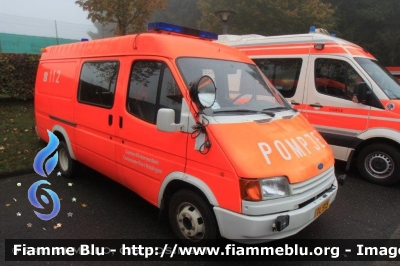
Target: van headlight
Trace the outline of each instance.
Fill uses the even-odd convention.
[[[289,184],[287,178],[283,177],[278,177],[274,178],[264,179],[260,180],[263,200],[274,198],[286,197],[290,195],[289,188]]]
[[[272,199],[280,198],[290,196],[289,182],[286,177],[276,177],[272,178],[260,179],[253,180],[255,179],[240,179],[241,193],[242,199],[247,200],[254,201],[258,201]]]

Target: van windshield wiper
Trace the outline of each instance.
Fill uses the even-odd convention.
[[[272,117],[276,116],[275,115],[275,113],[264,110],[260,111],[256,110],[244,109],[228,109],[226,110],[216,110],[212,112],[215,113],[230,113],[235,112],[256,113],[261,113],[266,114]]]
[[[281,107],[275,107],[263,109],[262,111],[271,111],[269,112],[275,111],[292,110],[290,109],[289,108],[280,106]]]

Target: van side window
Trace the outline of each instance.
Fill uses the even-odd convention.
[[[82,67],[81,72],[79,83],[78,102],[83,103],[99,106],[99,107],[110,108],[114,105],[114,98],[118,73],[119,69],[119,62],[115,61],[102,61],[100,62],[85,62]]]
[[[149,61],[136,61],[132,67],[129,88],[127,103],[127,108],[128,112],[137,117],[146,121],[154,124],[156,123],[157,113],[160,108],[172,108],[175,112],[175,122],[179,123],[181,111],[182,95],[167,65],[161,62]]]
[[[301,68],[303,59],[299,58],[295,58],[273,59],[270,58],[266,59],[252,59],[258,66],[264,74],[282,95],[286,98],[290,98],[294,96],[296,91],[300,73]]]
[[[174,79],[170,70],[167,66],[165,66],[162,81],[160,100],[159,104],[160,104],[159,108],[157,110],[160,108],[170,108],[174,110],[175,112],[175,123],[179,123],[180,121],[181,110],[182,102],[183,97]]]
[[[316,88],[319,93],[348,100],[352,100],[354,94],[354,90],[358,83],[365,82],[358,74],[350,64],[344,61],[335,59],[320,58],[315,60],[315,84]]]

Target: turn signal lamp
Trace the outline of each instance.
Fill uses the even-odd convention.
[[[252,201],[270,200],[290,196],[290,189],[289,184],[287,178],[282,176],[283,177],[275,177],[260,179],[241,179],[240,182],[241,195],[242,199]]]
[[[195,29],[180,26],[162,22],[153,22],[148,24],[148,30],[151,31],[161,31],[180,34],[190,36],[213,40],[217,40],[218,39],[218,35],[214,33]]]
[[[241,179],[240,182],[241,193],[242,199],[252,201],[260,201],[262,200],[260,183],[259,180],[243,179]]]

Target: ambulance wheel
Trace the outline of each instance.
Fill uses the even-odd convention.
[[[218,234],[217,223],[212,210],[209,205],[204,199],[194,192],[189,190],[181,190],[172,195],[169,205],[169,220],[173,231],[178,238],[186,244],[203,246],[208,244],[212,244],[216,241]]]
[[[400,154],[398,150],[394,147],[381,143],[383,144],[373,144],[366,147],[361,151],[358,157],[357,163],[358,169],[363,178],[371,182],[382,185],[391,185],[396,183],[400,181]]]
[[[60,141],[58,148],[58,162],[59,170],[63,176],[67,177],[68,178],[72,178],[75,171],[77,167],[77,162],[71,158],[68,148],[68,147],[64,141]]]

